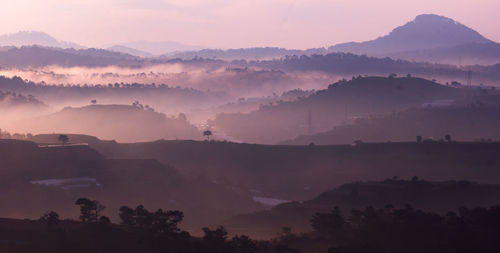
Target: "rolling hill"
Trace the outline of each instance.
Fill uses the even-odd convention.
[[[410,141],[415,139],[417,135],[425,139],[442,140],[448,133],[454,140],[464,141],[491,140],[495,141],[500,139],[500,135],[497,130],[500,126],[500,122],[497,116],[500,112],[499,106],[491,106],[480,104],[468,104],[464,106],[439,107],[417,108],[411,109],[385,116],[379,117],[359,119],[354,122],[356,123],[336,127],[329,131],[312,135],[306,135],[300,136],[290,141],[283,142],[283,144],[305,145],[312,143],[319,145],[348,144],[358,140],[369,142],[402,141]],[[496,96],[496,103],[498,104],[498,96]]]
[[[334,127],[351,121],[357,118],[395,112],[414,107],[418,107],[437,100],[453,100],[464,97],[468,91],[443,85],[424,79],[409,77],[401,78],[387,77],[358,77],[349,81],[343,80],[331,85],[325,90],[321,90],[304,99],[290,102],[285,102],[274,105],[263,106],[258,110],[245,114],[220,114],[210,123],[217,129],[236,139],[252,143],[274,143],[303,134],[327,131]]]
[[[92,105],[76,108],[67,107],[60,111],[49,115],[28,119],[14,123],[12,127],[18,132],[47,133],[60,132],[78,134],[90,134],[105,139],[112,139],[124,142],[147,141],[162,139],[201,139],[202,135],[197,128],[192,125],[183,118],[169,118],[164,114],[156,112],[152,109],[137,103],[133,105]]]
[[[0,140],[0,160],[2,164],[0,171],[0,199],[3,203],[0,212],[1,217],[20,218],[37,218],[48,210],[53,210],[65,217],[74,217],[78,212],[74,203],[77,198],[86,197],[98,200],[106,205],[105,215],[109,215],[111,219],[117,220],[118,208],[122,205],[135,206],[142,204],[153,209],[183,210],[190,221],[185,225],[191,228],[199,228],[238,213],[242,213],[262,208],[247,196],[238,193],[200,178],[192,178],[181,174],[174,168],[151,159],[108,159],[87,145],[65,145],[39,146],[32,142],[11,140]]]
[[[308,201],[284,203],[275,207],[271,210],[261,211],[249,214],[240,215],[227,220],[225,224],[229,230],[235,233],[250,231],[253,238],[271,238],[276,236],[283,227],[289,227],[293,232],[298,233],[312,230],[309,220],[316,213],[328,213],[337,205],[345,215],[353,209],[361,210],[369,206],[376,208],[385,208],[390,205],[394,208],[400,208],[409,205],[416,209],[436,212],[444,214],[450,211],[458,211],[459,207],[487,207],[500,204],[500,186],[474,183],[467,181],[447,181],[437,182],[414,179],[408,180],[394,178],[381,181],[370,181],[349,183],[323,193]]]

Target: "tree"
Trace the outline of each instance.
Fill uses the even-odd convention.
[[[67,144],[69,141],[69,137],[66,135],[62,134],[58,136],[58,141],[62,142],[63,145]]]
[[[127,206],[121,206],[119,210],[119,216],[122,221],[121,224],[131,227],[135,226],[136,225],[135,216],[135,210]]]
[[[422,136],[417,136],[416,139],[417,143],[422,143]]]
[[[445,141],[447,142],[451,142],[452,141],[451,136],[450,134],[446,134],[445,137]]]
[[[203,135],[207,137],[207,140],[209,140],[211,135],[212,135],[212,132],[209,130],[205,130],[203,133]]]
[[[248,237],[244,235],[240,236],[236,236],[231,239],[230,244],[236,252],[241,253],[253,253],[258,252],[258,248],[255,242]]]
[[[79,217],[82,222],[95,222],[99,221],[100,216],[100,212],[106,208],[98,202],[99,201],[93,200],[93,201],[86,198],[79,198],[75,203],[75,205],[79,205],[80,207],[80,217]]]
[[[40,221],[48,224],[49,225],[57,225],[59,222],[60,221],[59,216],[56,212],[52,211],[48,211],[50,212],[46,212],[39,220]]]
[[[317,213],[311,218],[310,222],[314,230],[320,234],[325,235],[332,235],[339,231],[343,227],[346,222],[339,207],[335,207],[330,213]]]
[[[103,225],[107,225],[111,223],[111,220],[106,216],[100,216],[99,219],[99,224]]]
[[[120,207],[119,215],[122,221],[121,223],[132,228],[146,229],[150,231],[151,233],[159,235],[167,235],[178,234],[180,231],[178,224],[183,221],[184,215],[181,211],[173,210],[164,211],[161,209],[159,209],[155,212],[149,212],[143,205],[138,205],[135,209],[125,206]]]
[[[219,226],[218,228],[214,230],[210,230],[210,229],[206,227],[202,228],[202,229],[205,234],[203,238],[203,240],[208,250],[208,252],[227,252],[229,247],[228,243],[227,245],[227,240],[228,234],[226,230],[223,226]]]
[[[95,105],[97,102],[96,98],[95,100],[94,98],[92,101],[91,99],[91,104]]]

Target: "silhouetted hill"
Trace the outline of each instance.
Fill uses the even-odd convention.
[[[422,136],[423,139],[432,139],[436,140],[443,139],[445,135],[449,134],[454,139],[461,141],[492,140],[500,140],[500,135],[497,130],[500,126],[500,121],[497,116],[500,112],[498,96],[494,96],[497,106],[469,104],[463,106],[441,107],[417,108],[381,117],[366,118],[357,120],[352,124],[338,126],[329,131],[312,135],[308,135],[300,136],[291,141],[286,141],[282,144],[306,145],[310,143],[314,143],[318,145],[349,144],[356,140],[360,140],[368,142],[401,141],[414,141],[417,135]]]
[[[187,112],[194,108],[207,107],[213,105],[223,104],[231,98],[228,94],[221,92],[203,91],[191,88],[186,88],[170,86],[163,84],[116,83],[89,85],[67,85],[65,86],[42,83],[38,83],[26,81],[19,77],[6,78],[0,75],[0,90],[26,94],[32,94],[49,105],[61,108],[70,105],[88,105],[90,101],[95,99],[97,103],[120,104],[128,104],[134,101],[146,102],[152,107],[160,111],[170,114],[177,114],[181,112]],[[210,82],[220,84],[224,81],[224,85],[238,77],[220,77]],[[267,82],[278,80],[281,76],[270,78],[264,74],[259,80],[272,79]],[[106,73],[101,76],[111,76],[116,74]],[[204,80],[203,84],[209,81]]]
[[[358,180],[375,180],[395,176],[409,178],[416,175],[431,180],[458,180],[465,179],[479,182],[500,184],[498,177],[500,161],[496,153],[500,151],[500,145],[496,143],[427,142],[420,144],[415,142],[403,143],[366,143],[355,146],[348,145],[332,146],[277,146],[242,144],[223,142],[169,141],[158,141],[143,143],[117,143],[111,142],[91,143],[90,145],[108,158],[123,159],[136,159],[153,158],[165,164],[173,165],[186,175],[206,178],[224,186],[255,197],[265,197],[286,200],[304,200],[309,199],[335,186]]]
[[[388,205],[392,205],[392,208],[401,208],[408,204],[417,209],[445,214],[450,211],[458,211],[459,207],[486,207],[500,204],[500,186],[474,183],[466,181],[449,181],[437,182],[418,180],[410,180],[388,179],[384,181],[373,181],[349,183],[321,194],[314,199],[302,202],[292,202],[278,205],[271,210],[236,216],[225,222],[227,228],[235,233],[248,233],[255,238],[268,238],[276,236],[282,227],[289,227],[295,232],[311,231],[310,219],[316,213],[328,213],[337,205],[344,213],[348,213],[353,209],[362,209],[369,206],[376,208],[384,208]]]
[[[389,57],[414,61],[442,63],[445,63],[457,65],[466,65],[481,64],[486,65],[495,64],[500,62],[500,44],[493,42],[487,43],[467,43],[454,46],[410,51],[406,51],[388,54]]]
[[[480,34],[472,29],[453,20],[445,17],[431,14],[418,15],[413,21],[396,28],[389,34],[371,41],[357,43],[353,42],[336,45],[327,49],[331,51],[348,52],[360,54],[382,55],[396,52],[456,46],[461,44],[472,43],[487,43],[492,42]]]
[[[134,66],[139,66],[144,63],[144,61],[135,56],[98,49],[81,49],[77,50],[73,49],[64,49],[47,47],[33,46],[22,46],[0,51],[0,67],[37,67],[51,65],[56,65],[68,67],[79,66],[85,66],[89,67],[98,66],[105,66],[112,65],[133,67]]]
[[[26,46],[31,46],[35,45],[47,47],[67,48],[82,49],[83,47],[74,43],[60,41],[51,36],[47,34],[42,32],[32,31],[23,31],[20,32],[9,34],[0,35],[0,46],[13,46],[17,47]]]
[[[255,61],[233,61],[230,63],[234,66],[250,67],[279,70],[287,72],[292,72],[304,74],[304,72],[316,72],[344,76],[373,75],[380,75],[387,76],[391,74],[405,75],[409,74],[416,76],[427,78],[435,78],[447,82],[455,80],[464,80],[461,82],[466,82],[469,69],[471,72],[472,79],[475,84],[483,83],[489,85],[497,85],[500,77],[500,70],[494,66],[465,66],[459,67],[452,65],[437,64],[433,63],[413,62],[397,59],[372,57],[364,55],[356,55],[348,53],[331,53],[326,55],[294,56],[287,57],[277,60]],[[459,60],[459,54],[455,58]],[[464,61],[464,64],[468,62]],[[452,63],[457,64],[457,62]]]
[[[190,228],[198,228],[239,213],[244,213],[261,207],[246,196],[203,179],[184,176],[171,166],[165,165],[151,159],[107,159],[87,145],[62,145],[38,146],[31,142],[10,140],[0,140],[0,159],[2,163],[0,170],[0,198],[3,204],[0,213],[1,217],[24,218],[37,218],[48,210],[54,210],[64,217],[76,217],[77,210],[73,203],[77,198],[86,197],[97,199],[107,204],[105,214],[116,221],[120,205],[136,206],[142,204],[155,209],[159,208],[177,210],[183,210],[190,221],[185,224]],[[53,142],[58,142],[56,137]]]
[[[32,95],[28,95],[26,96],[22,94],[18,94],[14,92],[4,92],[0,90],[0,110],[6,109],[14,107],[30,106],[37,107],[45,107],[44,103],[40,101],[33,96]]]
[[[1,113],[0,121],[1,127],[5,127],[5,125],[13,121],[29,117],[38,116],[49,111],[49,107],[38,99],[31,95],[26,95],[14,92],[0,90],[0,115]]]
[[[144,51],[143,51],[128,47],[120,45],[113,45],[115,46],[108,47],[107,50],[117,52],[119,52],[123,53],[140,57],[151,57],[154,55],[148,52]]]
[[[193,59],[198,57],[202,58],[213,59],[219,59],[232,61],[233,60],[265,60],[278,59],[287,56],[291,56],[296,55],[300,56],[302,55],[323,54],[327,53],[327,50],[323,48],[302,50],[297,50],[273,47],[259,47],[257,48],[251,48],[229,49],[225,50],[221,49],[204,49],[197,51],[191,51],[168,54],[163,55],[163,57],[168,58]]]
[[[179,53],[183,51],[199,50],[203,48],[202,46],[193,45],[189,45],[172,41],[163,41],[157,42],[140,40],[136,41],[121,43],[117,46],[123,46],[137,50],[144,51],[142,52],[147,52],[155,56],[159,56],[165,54],[174,54]]]
[[[156,112],[151,108],[138,104],[133,105],[93,105],[76,108],[67,107],[56,113],[31,119],[27,119],[13,124],[17,131],[36,133],[43,133],[60,132],[78,134],[90,134],[105,139],[112,139],[124,142],[143,141],[148,141],[162,139],[202,139],[202,134],[184,118],[169,118],[164,114]]]
[[[400,111],[412,107],[418,107],[437,100],[453,100],[464,97],[466,90],[438,84],[424,79],[408,77],[404,78],[384,77],[358,77],[349,81],[343,80],[331,85],[325,90],[321,90],[304,99],[296,101],[279,103],[277,105],[263,106],[258,110],[245,114],[219,114],[211,123],[215,128],[238,140],[254,143],[275,143],[288,138],[311,132],[320,132],[329,130],[333,127],[350,121],[356,118]]]

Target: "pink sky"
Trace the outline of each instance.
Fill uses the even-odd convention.
[[[18,0],[2,3],[0,29],[0,34],[29,30],[46,32],[59,39],[89,46],[101,46],[114,43],[138,40],[163,41],[173,41],[216,48],[231,48],[261,46],[277,46],[291,48],[300,48],[323,47],[342,42],[369,40],[388,33],[396,26],[404,24],[420,14],[431,13],[450,17],[476,30],[488,38],[500,42],[499,16],[500,0],[418,0],[412,1],[396,0],[206,0]]]

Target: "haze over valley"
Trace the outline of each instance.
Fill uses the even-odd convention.
[[[382,18],[384,9],[361,30],[357,23],[368,22],[365,14],[336,15],[343,21],[317,23],[331,7],[365,10],[375,7],[367,3],[358,6],[320,1],[277,1],[248,3],[243,0],[231,2],[180,1],[70,2],[60,5],[51,0],[45,5],[22,3],[6,5],[13,11],[29,5],[21,18],[0,26],[0,106],[0,252],[200,252],[243,253],[270,252],[497,252],[500,247],[496,236],[500,228],[500,131],[500,36],[478,16],[458,15],[473,7],[484,11],[484,19],[493,17],[481,7],[458,3],[444,16],[439,14],[444,9],[424,0],[422,14],[409,16],[400,3],[383,2],[383,6],[394,5],[395,12]],[[31,10],[40,7],[60,22],[60,32]],[[102,9],[114,22],[101,22],[107,34],[93,25],[102,19]],[[494,10],[497,4],[486,0],[483,4]],[[399,20],[386,31],[388,20]],[[75,17],[94,17],[75,23]],[[255,14],[246,22],[248,12]]]

